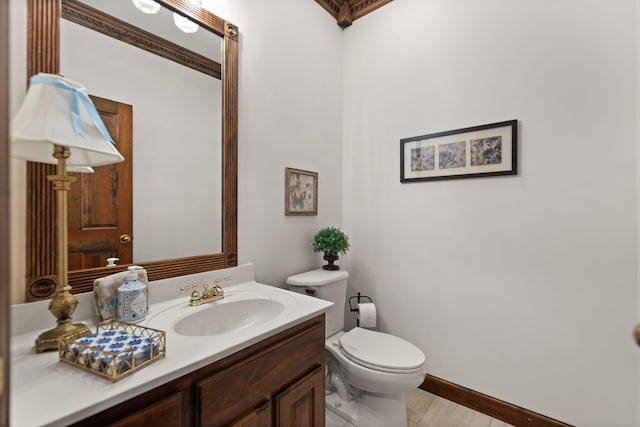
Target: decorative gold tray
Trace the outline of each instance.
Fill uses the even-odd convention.
[[[96,334],[74,340],[60,339],[58,347],[60,361],[64,362],[109,379],[114,382],[132,373],[165,356],[166,352],[166,334],[162,331],[125,322],[114,320],[108,320],[97,325]]]

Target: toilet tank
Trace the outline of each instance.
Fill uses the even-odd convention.
[[[330,271],[328,270],[319,269],[291,276],[287,278],[288,289],[292,291],[301,293],[335,303],[325,314],[325,333],[327,338],[337,332],[342,330],[344,326],[345,301],[347,288],[348,272],[341,270]]]

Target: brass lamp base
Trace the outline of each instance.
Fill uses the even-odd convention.
[[[41,353],[45,351],[58,351],[58,341],[62,338],[74,340],[91,334],[90,330],[85,324],[81,323],[75,324],[71,323],[71,316],[77,306],[78,302],[74,295],[70,293],[71,286],[60,286],[57,290],[49,305],[49,309],[57,320],[57,327],[44,332],[36,339],[36,352]]]
[[[41,353],[47,351],[58,351],[58,342],[61,338],[74,340],[91,334],[91,330],[84,324],[80,323],[74,324],[69,322],[65,323],[59,324],[54,328],[44,332],[36,339],[36,352]]]
[[[57,206],[57,216],[56,221],[58,233],[58,280],[56,292],[49,305],[49,309],[58,322],[56,327],[41,334],[36,340],[36,352],[41,353],[45,351],[58,350],[58,341],[62,338],[74,340],[92,334],[86,325],[80,323],[76,324],[71,323],[71,316],[78,303],[77,299],[70,293],[71,287],[67,285],[68,271],[67,214],[67,194],[71,184],[76,178],[66,175],[66,159],[71,155],[68,147],[55,145],[54,152],[54,157],[58,159],[58,175],[51,175],[47,177],[54,184]]]

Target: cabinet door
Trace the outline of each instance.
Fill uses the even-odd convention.
[[[324,373],[321,365],[311,372],[279,393],[276,397],[276,426],[302,427],[324,427]]]
[[[230,424],[230,427],[270,427],[270,413],[269,409],[270,405],[268,401],[265,401],[262,405],[256,408],[248,414],[240,419]]]

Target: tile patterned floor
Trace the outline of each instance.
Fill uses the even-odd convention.
[[[408,427],[512,427],[510,425],[486,415],[449,401],[419,389],[407,395],[407,405]],[[345,420],[326,409],[325,418],[325,427],[354,427],[353,424]]]
[[[354,425],[335,414],[327,409],[325,411],[325,427],[354,427]]]

